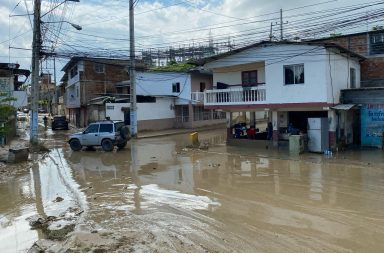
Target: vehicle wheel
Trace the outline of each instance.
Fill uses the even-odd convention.
[[[125,141],[116,145],[119,149],[123,149],[127,144],[127,141]]]
[[[122,127],[121,127],[120,131],[120,135],[123,139],[128,140],[130,139],[130,131],[128,126],[124,126]]]
[[[109,152],[113,150],[114,146],[112,141],[109,139],[104,139],[101,144],[102,148],[105,152]]]
[[[69,144],[70,144],[71,149],[74,151],[80,151],[82,148],[82,146],[79,140],[77,139],[72,139]]]

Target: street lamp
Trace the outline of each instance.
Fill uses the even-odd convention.
[[[41,23],[45,24],[50,23],[67,23],[69,24],[77,30],[82,30],[82,27],[79,25],[72,23],[68,21],[57,21],[45,22],[41,21]]]

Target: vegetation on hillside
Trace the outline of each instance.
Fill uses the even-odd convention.
[[[163,66],[155,67],[150,68],[150,71],[165,72],[185,72],[194,68],[195,66],[195,65],[188,63],[178,63],[174,61],[171,61],[167,66]]]

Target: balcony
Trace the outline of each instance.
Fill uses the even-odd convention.
[[[204,101],[204,92],[192,92],[191,94],[191,98],[192,102],[197,102],[195,103],[202,104]]]
[[[205,91],[204,96],[204,106],[225,105],[233,105],[262,104],[266,103],[266,92],[265,85],[261,85],[254,87],[235,88],[223,89],[211,90]]]

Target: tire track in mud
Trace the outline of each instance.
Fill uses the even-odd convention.
[[[54,156],[50,153],[47,157],[54,163],[57,168],[58,175],[60,179],[62,184],[67,190],[70,195],[69,195],[83,212],[86,213],[87,209],[87,207],[85,199],[85,195],[79,190],[79,186],[75,181],[69,171],[69,166],[64,164],[62,156],[60,153],[59,149],[55,148],[54,150],[56,151],[57,155],[58,156]]]

